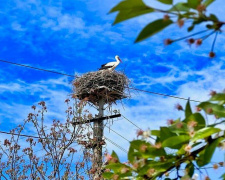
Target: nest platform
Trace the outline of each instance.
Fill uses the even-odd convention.
[[[102,71],[99,71],[86,73],[81,76],[76,78],[73,82],[74,92],[74,96],[80,100],[85,100],[90,102],[96,105],[103,98],[104,102],[109,104],[114,103],[118,100],[120,100],[128,97],[124,92],[127,87],[128,89],[129,81],[125,74],[121,72],[106,70]]]

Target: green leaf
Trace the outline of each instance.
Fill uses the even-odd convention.
[[[119,172],[121,173],[119,177],[121,178],[119,179],[126,179],[132,176],[132,172],[130,171],[126,173],[123,173]]]
[[[109,164],[105,167],[114,171],[114,173],[116,173],[120,172],[122,168],[128,168],[129,170],[130,167],[124,164],[120,163],[111,163],[113,164]]]
[[[134,140],[130,142],[130,146],[135,150],[139,150],[141,145],[146,144],[147,144],[146,141],[142,140]]]
[[[205,149],[204,149],[197,155],[199,155],[197,159],[196,158],[197,162],[196,160],[198,166],[200,167],[204,166],[204,157]]]
[[[181,133],[186,134],[187,134],[188,131],[187,124],[183,122],[178,122],[168,127],[169,128],[171,132],[181,134]]]
[[[164,162],[151,160],[146,162],[146,165],[142,168],[139,169],[138,173],[143,174],[143,175],[146,174],[147,170],[151,168],[153,168],[158,171],[164,171],[168,169],[170,167],[174,165],[174,161],[176,160],[172,159],[172,161],[169,160]]]
[[[188,118],[191,114],[192,116],[192,110],[191,109],[190,102],[188,99],[185,109],[185,117]]]
[[[160,135],[160,131],[158,130],[151,130],[151,135],[159,137]]]
[[[189,122],[193,121],[197,122],[197,124],[194,128],[195,131],[203,128],[206,126],[205,120],[203,116],[199,113],[195,113],[193,114],[187,118],[182,122],[186,122],[184,123],[189,124]]]
[[[210,162],[215,150],[218,145],[224,138],[220,137],[222,138],[219,138],[215,140],[210,144],[207,146],[206,145],[204,156],[204,160],[205,164],[208,164]]]
[[[203,6],[204,5],[207,7],[208,6],[216,0],[206,0],[203,2]]]
[[[115,24],[129,19],[141,15],[148,13],[154,12],[154,9],[144,4],[142,0],[124,0],[111,9],[109,13],[110,13],[114,12],[119,11],[118,15],[117,15],[113,24]]]
[[[110,13],[123,10],[128,10],[132,9],[136,7],[146,7],[146,6],[142,0],[124,0],[122,1],[114,7],[111,9],[109,13]]]
[[[194,24],[189,27],[188,28],[188,32],[190,32],[194,29],[195,25]]]
[[[191,12],[189,11],[184,13],[183,12],[182,16],[188,18],[191,16],[193,16],[198,15],[194,12]]]
[[[114,173],[110,172],[105,172],[102,174],[104,178],[111,179]]]
[[[189,175],[185,175],[181,177],[180,180],[194,180],[192,179],[191,179]],[[174,180],[174,179],[173,178],[173,180]]]
[[[152,22],[145,27],[140,33],[135,41],[135,42],[139,42],[149,37],[150,37],[158,32],[162,31],[162,30],[174,22],[171,20],[157,19],[159,20],[157,20],[153,22]]]
[[[210,24],[208,24],[205,26],[209,29],[214,29],[214,26]]]
[[[194,25],[199,24],[206,21],[206,18],[203,16],[201,16],[199,17],[193,21],[193,24],[196,24]]]
[[[159,157],[167,155],[166,154],[165,150],[162,148],[158,148],[160,149],[153,147],[148,147],[146,151],[147,152],[142,153],[142,157],[147,159],[148,158],[152,158]]]
[[[195,9],[197,8],[197,6],[202,2],[198,0],[188,0],[188,4],[187,2],[188,7]]]
[[[160,140],[163,141],[168,138],[174,136],[176,136],[176,134],[170,131],[171,130],[167,127],[160,127]]]
[[[216,15],[212,14],[210,14],[209,18],[210,16],[210,20],[211,19],[214,21],[219,21],[219,20]],[[221,93],[219,94],[223,94],[225,93]]]
[[[213,110],[212,114],[214,114],[218,116],[219,117],[225,117],[225,109],[223,105],[215,104],[208,102],[203,102],[201,103],[197,106],[203,109],[207,112],[210,108],[211,109]]]
[[[131,142],[130,143],[130,148],[128,154],[128,158],[130,162],[132,162],[136,159],[134,158],[153,158],[163,156],[167,155],[166,154],[165,150],[162,148],[156,148],[149,143],[145,141],[141,140],[135,140]],[[145,145],[147,147],[145,151],[143,153],[141,150],[141,146],[142,146]]]
[[[211,97],[209,101],[225,101],[225,93],[217,93]],[[212,24],[211,26],[213,26]]]
[[[156,0],[158,1],[165,4],[173,4],[173,0]]]
[[[190,163],[186,165],[185,169],[189,176],[190,177],[192,177],[194,173],[194,166],[192,162],[190,162]]]
[[[223,175],[222,174],[220,178],[223,180],[225,180],[225,172]]]
[[[202,129],[201,129],[196,132],[194,136],[191,140],[191,141],[195,141],[201,139],[203,139],[210,136],[211,135],[221,131],[221,129],[212,127],[206,127]]]
[[[189,142],[190,136],[186,135],[181,135],[179,136],[171,137],[167,139],[164,141],[163,140],[162,146],[164,147],[168,147],[174,149],[180,149],[178,148],[182,147],[183,144]]]
[[[182,147],[175,153],[178,155],[182,155],[186,153],[185,148],[187,145],[188,144],[186,144],[182,145]]]
[[[128,158],[129,162],[133,163],[135,155],[134,157],[133,153],[134,155],[134,148],[130,146],[128,153]]]
[[[197,161],[198,166],[201,167],[206,165],[211,162],[211,159],[214,153],[216,148],[221,141],[223,141],[224,137],[220,137],[222,138],[219,138],[215,140],[214,140],[203,149],[199,154]]]
[[[116,151],[113,151],[111,155],[112,157],[117,159],[119,161],[118,155],[114,152]]]
[[[175,4],[172,8],[167,11],[171,11],[169,12],[173,11],[189,11],[190,8],[189,8],[185,6],[185,3],[179,3]]]

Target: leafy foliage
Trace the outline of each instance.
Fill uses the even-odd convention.
[[[152,22],[145,27],[140,33],[135,42],[138,42],[144,40],[142,39],[146,39],[146,38],[151,36],[160,31],[166,27],[173,23],[173,21],[169,20],[165,21],[164,19],[159,19],[157,20],[153,22]],[[153,27],[155,28],[152,28]]]
[[[128,164],[121,163],[114,151],[112,155],[113,158],[108,160],[108,164],[105,168],[109,171],[103,173],[103,177],[110,179],[121,179],[126,178],[131,179],[133,178],[142,180],[145,179],[154,179],[161,178],[169,180],[174,179],[171,177],[175,176],[174,180],[177,179],[191,179],[195,172],[202,169],[201,168],[205,169],[212,166],[211,163],[211,159],[215,152],[216,148],[221,147],[224,151],[225,147],[225,140],[224,129],[221,128],[224,121],[217,119],[217,123],[207,124],[205,119],[200,112],[196,112],[192,112],[189,100],[184,110],[185,116],[184,120],[170,120],[168,127],[160,127],[160,130],[151,130],[151,137],[155,137],[154,143],[147,140],[149,139],[134,140],[131,142],[128,154]],[[225,101],[225,93],[214,93],[210,100],[205,102],[200,103],[197,107],[198,111],[202,108],[206,113],[224,118],[225,118],[225,114],[222,113],[225,109],[224,105]],[[223,167],[225,164],[224,162],[218,162],[213,165],[213,168]],[[207,108],[212,108],[213,110],[209,113]],[[224,180],[224,173],[220,178]],[[183,168],[186,171],[183,173]]]
[[[111,9],[110,13],[118,12],[114,22],[114,25],[121,22],[145,14],[160,13],[164,16],[151,22],[145,27],[141,31],[135,41],[135,42],[139,42],[144,40],[163,30],[169,26],[176,23],[181,28],[187,21],[189,25],[190,24],[187,28],[188,33],[189,32],[193,31],[196,26],[202,24],[204,25],[207,31],[202,31],[187,36],[172,40],[168,39],[165,40],[165,44],[168,45],[177,41],[187,39],[190,44],[196,43],[197,46],[201,45],[203,41],[215,33],[215,37],[212,44],[211,50],[209,54],[210,58],[215,56],[214,47],[218,32],[222,32],[221,29],[225,22],[219,20],[219,19],[216,15],[208,13],[206,14],[207,7],[216,0],[186,0],[186,2],[179,2],[174,4],[173,0],[157,0],[157,1],[169,7],[165,9],[160,9],[147,5],[141,0],[123,0],[117,5]],[[196,38],[192,38],[195,36],[204,33],[204,35]],[[208,32],[208,34],[205,33]]]
[[[114,24],[118,23],[131,18],[148,13],[150,13],[154,11],[154,9],[145,5],[142,0],[130,0],[129,2],[125,1],[123,1],[113,8],[109,13],[119,11],[119,13],[116,18],[114,22]]]

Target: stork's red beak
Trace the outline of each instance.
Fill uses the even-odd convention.
[[[122,62],[122,61],[118,56],[119,61]]]

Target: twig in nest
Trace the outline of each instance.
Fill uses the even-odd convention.
[[[105,103],[111,104],[116,102],[118,100],[128,97],[125,93],[125,89],[127,89],[130,82],[124,73],[115,71],[104,70],[106,71],[101,71],[91,72],[84,74],[81,76],[76,78],[73,82],[74,88],[73,90],[76,97],[81,100],[85,99],[90,102],[94,104],[98,103],[100,99],[104,99]]]

